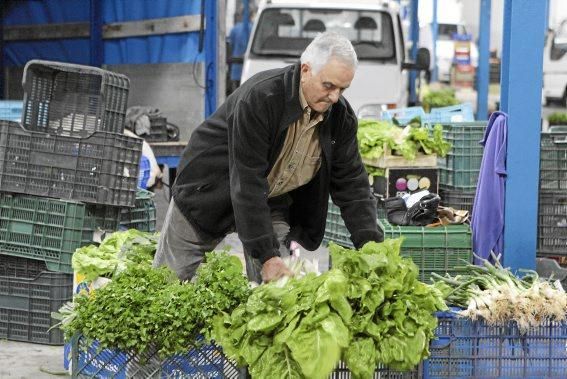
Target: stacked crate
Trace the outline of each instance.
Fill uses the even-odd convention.
[[[549,257],[564,261],[567,256],[567,132],[542,132],[541,137],[540,162],[540,178],[538,232],[538,256]]]
[[[135,206],[138,171],[142,145],[142,139],[123,135],[129,85],[128,77],[97,68],[55,62],[32,60],[24,67],[24,97],[21,123],[0,119],[0,338],[50,344],[63,344],[63,336],[57,328],[48,331],[53,324],[50,313],[72,298],[73,280],[71,261],[72,255],[77,248],[100,240],[102,233],[118,230],[123,208]]]
[[[486,121],[481,121],[477,122],[465,122],[443,123],[443,135],[446,140],[452,144],[452,148],[446,157],[438,157],[439,177],[439,194],[441,198],[441,205],[458,209],[467,210],[472,213],[475,194],[483,153],[483,147],[479,142],[483,139],[486,127]]]

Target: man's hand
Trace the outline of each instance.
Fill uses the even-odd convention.
[[[280,257],[276,256],[271,258],[264,263],[261,272],[262,278],[264,282],[268,282],[276,280],[284,276],[293,276],[293,273],[288,269],[286,265]]]

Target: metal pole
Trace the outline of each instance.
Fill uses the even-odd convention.
[[[432,30],[432,41],[433,39],[431,57],[433,60],[433,69],[431,73],[431,82],[438,82],[438,75],[437,56],[436,45],[438,37],[438,23],[437,16],[438,2],[437,0],[433,0],[433,5],[432,26],[431,24]]]
[[[509,116],[507,151],[507,175],[505,199],[504,234],[504,248],[503,263],[515,270],[521,268],[534,269],[536,256],[539,179],[539,150],[541,122],[541,103],[544,33],[546,10],[544,2],[529,0],[505,0],[501,88],[502,108]]]
[[[103,50],[102,27],[103,23],[102,16],[102,0],[90,0],[90,66],[101,67],[103,63]]]
[[[491,0],[481,0],[480,9],[479,32],[479,50],[477,78],[477,108],[476,118],[479,120],[483,120],[487,119],[488,113],[488,93],[490,78],[490,64],[489,66],[490,54],[489,48],[490,42],[491,3]]]
[[[411,14],[410,37],[412,44],[410,55],[411,60],[415,61],[417,56],[419,33],[418,9],[419,5],[419,0],[412,0],[411,5]],[[414,70],[410,70],[408,76],[409,74],[409,104],[416,104],[417,102],[416,89],[415,82],[416,84],[417,72]]]
[[[217,1],[212,1],[200,0],[205,2],[205,26],[205,76],[206,80],[205,89],[205,118],[209,117],[217,109],[217,74],[218,70],[217,59],[217,42],[218,38],[217,31]]]

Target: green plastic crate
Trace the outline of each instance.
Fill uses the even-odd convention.
[[[460,271],[455,267],[464,265],[463,261],[472,262],[472,247],[471,230],[469,225],[452,225],[440,227],[424,227],[391,225],[386,219],[378,219],[378,225],[384,233],[384,238],[395,238],[404,237],[401,250],[402,256],[411,258],[420,270],[420,280],[428,282],[432,272],[442,275],[449,272],[453,275]]]
[[[567,193],[567,133],[563,132],[542,132],[540,143],[540,192],[544,191],[547,193],[552,192],[563,193]]]
[[[469,190],[474,190],[477,184],[483,153],[483,146],[478,143],[483,139],[486,127],[486,121],[480,122],[471,122],[449,123],[443,125],[443,135],[446,140],[452,144],[452,148],[446,157],[438,157],[439,177],[439,185],[445,187],[452,189]]]
[[[113,222],[109,222],[108,213],[117,212],[106,207],[87,206],[80,202],[17,194],[0,193],[0,253],[13,256],[45,261],[48,270],[69,273],[73,273],[71,265],[71,257],[76,249],[87,244],[93,243],[93,235],[96,230],[105,228],[117,223],[118,215]]]
[[[146,232],[156,232],[156,209],[154,199],[153,200],[154,195],[152,192],[142,189],[138,189],[136,196],[135,204],[134,208],[126,208],[122,209],[120,223],[120,230],[135,229]]]
[[[340,213],[340,209],[329,198],[327,217],[323,242],[327,244],[331,242],[347,247],[352,248],[354,247],[350,239],[350,234],[346,228],[346,227]],[[378,201],[377,208],[377,218],[385,218],[386,216],[382,201]]]

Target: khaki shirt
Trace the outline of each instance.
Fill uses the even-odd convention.
[[[300,102],[303,112],[302,117],[288,127],[287,134],[281,152],[268,176],[269,190],[268,197],[274,197],[291,191],[309,182],[315,175],[321,167],[321,147],[319,142],[318,125],[323,119],[323,114],[314,112],[308,105],[306,101],[301,88],[299,91]]]

